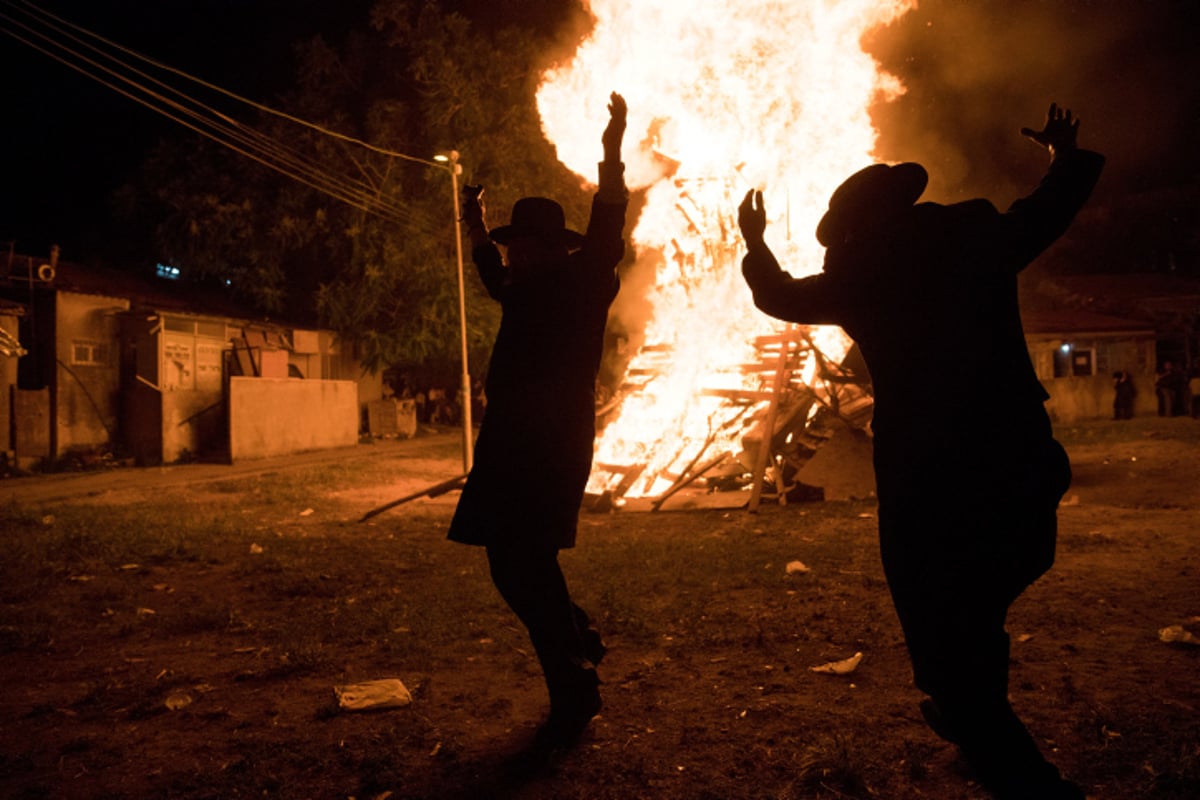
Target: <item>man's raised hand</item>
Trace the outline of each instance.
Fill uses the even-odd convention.
[[[750,190],[746,195],[738,210],[738,224],[744,239],[748,246],[762,243],[766,224],[766,215],[761,191]]]
[[[606,160],[617,162],[621,160],[620,151],[627,120],[627,107],[626,102],[620,94],[613,92],[610,96],[610,101],[608,108],[610,115],[610,120],[603,133],[602,140]]]
[[[1050,150],[1052,154],[1060,150],[1075,148],[1079,122],[1079,118],[1073,118],[1072,112],[1068,109],[1060,109],[1056,103],[1051,103],[1047,115],[1046,121],[1042,130],[1038,131],[1025,127],[1021,129],[1022,135]]]

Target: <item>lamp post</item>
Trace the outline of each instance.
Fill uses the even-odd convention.
[[[433,156],[436,163],[450,173],[451,179],[455,232],[460,327],[463,435],[463,458],[464,472],[469,472],[472,466],[473,454],[472,432],[473,428],[471,408],[472,400],[468,358],[468,341],[465,304],[465,290],[458,183],[458,176],[462,172],[458,151],[453,150]]]

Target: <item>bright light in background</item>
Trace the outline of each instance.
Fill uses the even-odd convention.
[[[793,275],[818,272],[824,255],[813,234],[830,196],[843,179],[870,162],[877,137],[868,113],[872,103],[897,96],[903,88],[860,48],[864,33],[914,8],[917,0],[687,0],[590,0],[595,28],[568,65],[546,74],[537,96],[544,129],[566,165],[589,180],[596,167],[596,132],[605,127],[609,92],[620,91],[629,103],[629,123],[623,155],[631,188],[646,190],[646,205],[631,236],[641,268],[655,271],[652,287],[632,290],[628,281],[612,310],[623,328],[644,333],[644,342],[633,338],[631,370],[655,373],[642,390],[623,400],[619,417],[605,428],[597,446],[596,463],[649,464],[646,475],[665,469],[684,442],[706,440],[721,401],[702,392],[745,380],[728,366],[755,360],[754,337],[775,332],[779,325],[756,310],[740,275],[741,241],[736,226],[736,208],[747,189],[763,188],[771,225],[767,240]],[[839,328],[814,330],[817,345],[838,361],[849,344]],[[647,486],[628,495],[652,494],[657,487]]]

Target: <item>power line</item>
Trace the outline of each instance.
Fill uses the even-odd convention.
[[[335,174],[279,141],[240,122],[83,40],[36,16],[41,14],[156,67],[180,76],[258,109],[379,154],[444,169],[441,164],[380,148],[253,102],[136,53],[40,9],[32,3],[21,2],[36,12],[20,9],[50,30],[84,47],[129,73],[156,85],[200,109],[189,108],[136,80],[81,53],[69,44],[8,15],[0,13],[0,20],[5,20],[71,57],[74,61],[48,49],[0,24],[0,31],[130,99],[254,161],[362,211],[380,216],[391,221],[427,230],[436,230],[428,217],[407,207],[381,198],[377,188],[347,176]],[[116,85],[92,70],[99,70],[139,92],[142,96]],[[11,0],[0,0],[0,4],[13,8]],[[194,123],[178,116],[189,117]]]
[[[84,63],[73,62],[34,43],[6,28],[6,33],[31,47],[131,99],[262,164],[369,213],[376,213],[425,228],[429,221],[416,218],[406,208],[386,204],[361,184],[345,178],[332,175],[266,136],[246,127],[198,101],[150,77],[145,77],[208,112],[213,118],[208,118],[169,99],[132,79],[81,54],[69,46],[6,15],[0,14],[0,18],[6,19]],[[82,64],[88,64],[142,92],[146,97],[139,97],[98,76]],[[159,102],[213,130],[204,130],[155,104]],[[144,75],[118,60],[84,43],[80,43],[134,74]]]
[[[106,44],[115,49],[149,64],[264,112],[303,126],[333,138],[357,145],[379,154],[438,168],[443,166],[435,162],[396,151],[383,148],[364,141],[329,129],[246,98],[217,85],[207,82],[180,69],[158,61],[85,29],[42,9],[27,0],[16,0],[23,5],[31,8],[43,15]],[[12,5],[12,0],[0,0],[6,4]]]

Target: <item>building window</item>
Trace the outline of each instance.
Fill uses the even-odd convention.
[[[163,325],[165,330],[179,333],[194,334],[196,329],[196,325],[194,319],[171,316],[163,316]]]
[[[97,342],[77,340],[72,342],[72,365],[78,365],[103,366],[107,364],[107,349],[105,345]]]
[[[1095,351],[1091,348],[1077,348],[1070,344],[1063,344],[1055,350],[1054,359],[1054,378],[1077,377],[1090,377],[1095,375]]]
[[[1072,355],[1072,377],[1092,377],[1095,373],[1095,351],[1092,349],[1075,349]]]

